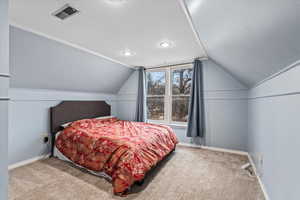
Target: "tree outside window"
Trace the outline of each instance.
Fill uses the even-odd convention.
[[[188,108],[190,96],[191,87],[192,69],[192,65],[187,65],[180,67],[173,67],[156,70],[151,70],[147,71],[147,116],[148,120],[152,121],[156,121],[164,123],[186,123],[188,118]]]

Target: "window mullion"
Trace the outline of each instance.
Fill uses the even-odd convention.
[[[168,123],[171,123],[172,119],[172,111],[173,113],[172,108],[172,68],[169,68],[169,78],[170,82],[169,87],[169,95],[170,93],[169,98],[169,104],[170,110],[169,115],[169,119]]]
[[[170,78],[169,69],[166,69],[166,89],[165,104],[165,120],[168,124],[170,120],[169,116],[170,110],[169,104],[170,94]]]

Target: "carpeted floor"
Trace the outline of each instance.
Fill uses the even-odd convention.
[[[181,147],[177,147],[176,151],[172,154],[149,173],[143,186],[134,186],[126,197],[120,197],[112,195],[112,185],[104,179],[83,172],[71,166],[67,163],[56,159],[49,159],[33,163],[10,171],[9,200],[112,200],[116,199],[133,200],[137,199],[140,200],[264,200],[263,196],[256,178],[249,177],[246,172],[240,169],[241,165],[247,163],[247,157],[195,148]]]

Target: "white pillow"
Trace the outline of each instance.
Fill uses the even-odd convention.
[[[61,127],[65,128],[69,126],[72,122],[70,122],[60,125]]]
[[[114,116],[104,116],[95,118],[96,119],[106,119],[116,117]]]
[[[95,118],[96,119],[107,119],[115,117],[113,116],[104,116]],[[67,127],[72,123],[74,122],[68,122],[63,124],[62,123],[61,127],[66,128]]]

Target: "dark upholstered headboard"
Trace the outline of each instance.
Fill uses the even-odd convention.
[[[99,117],[103,116],[107,116],[111,115],[111,107],[104,101],[64,101],[57,105],[58,106],[52,107],[50,109],[50,117],[51,139],[51,155],[53,156],[54,145],[55,141],[55,137],[56,133],[62,129],[61,125],[65,123],[83,119],[87,119]]]

